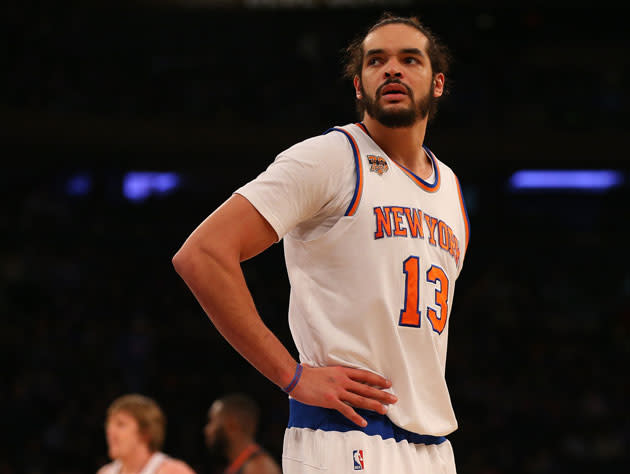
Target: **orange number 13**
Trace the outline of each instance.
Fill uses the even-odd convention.
[[[420,327],[421,323],[420,298],[420,282],[419,278],[420,268],[420,261],[418,256],[410,256],[403,263],[403,271],[405,275],[405,296],[403,308],[400,313],[399,325],[403,326]],[[434,302],[439,308],[438,312],[432,307],[427,306],[427,317],[431,324],[434,331],[441,334],[446,325],[448,313],[448,299],[449,281],[443,269],[435,265],[431,265],[426,274],[426,280],[436,285]]]

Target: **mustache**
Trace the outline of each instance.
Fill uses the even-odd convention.
[[[402,86],[406,89],[407,93],[410,97],[413,97],[413,93],[410,87],[404,83],[399,79],[394,78],[392,79],[388,79],[376,89],[376,97],[380,97],[381,95],[382,89],[386,86],[392,84],[397,84]]]

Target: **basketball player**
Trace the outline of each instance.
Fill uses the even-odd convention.
[[[206,444],[210,450],[216,452],[226,458],[229,464],[224,474],[281,474],[280,468],[272,456],[263,449],[255,442],[255,438],[259,417],[259,409],[254,400],[243,394],[234,393],[215,400],[208,411],[208,422],[205,429]]]
[[[185,463],[170,457],[160,452],[165,436],[165,418],[160,408],[154,400],[138,394],[128,394],[120,397],[113,401],[108,409],[105,428],[109,454],[113,462],[100,468],[97,474],[194,474],[193,470]]]
[[[447,343],[455,283],[463,265],[470,229],[456,175],[424,145],[428,121],[435,114],[437,100],[445,93],[448,51],[418,19],[385,15],[349,47],[346,72],[352,79],[361,122],[333,128],[326,133],[306,140],[281,153],[265,172],[241,188],[197,227],[174,257],[173,264],[223,337],[263,374],[290,395],[290,417],[284,440],[282,465],[285,474],[326,472],[333,473],[456,473],[452,448],[445,436],[458,428],[445,380]],[[282,238],[291,288],[288,322],[299,353],[299,364],[264,324],[248,291],[239,263],[252,257]]]

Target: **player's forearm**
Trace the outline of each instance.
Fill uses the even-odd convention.
[[[280,387],[286,386],[290,381],[295,370],[296,362],[284,346],[264,323],[258,314],[252,297],[247,287],[238,257],[222,254],[216,255],[200,249],[186,249],[180,251],[173,259],[174,268],[186,283],[216,328],[231,345],[260,372]]]

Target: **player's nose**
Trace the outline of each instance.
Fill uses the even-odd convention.
[[[394,59],[390,59],[386,64],[384,68],[384,72],[385,78],[395,77],[402,78],[402,69],[399,63]]]

